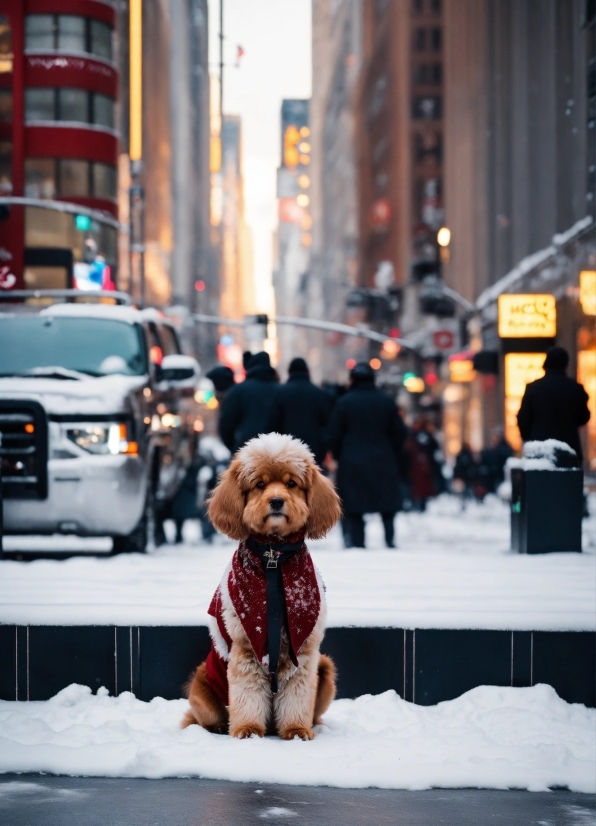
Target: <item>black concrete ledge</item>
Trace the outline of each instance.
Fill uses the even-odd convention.
[[[338,669],[338,698],[346,698],[393,689],[402,697],[417,704],[430,705],[457,697],[478,685],[529,686],[539,683],[549,683],[565,701],[596,706],[596,632],[521,632],[515,631],[366,628],[329,628],[321,649],[333,657]],[[146,702],[159,695],[167,699],[181,698],[184,681],[208,653],[210,642],[207,627],[30,626],[5,626],[0,626],[0,700],[46,700],[73,682],[90,686],[94,691],[103,684],[113,696],[129,690]]]

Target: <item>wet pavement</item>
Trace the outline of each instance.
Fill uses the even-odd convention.
[[[163,780],[54,777],[34,775],[6,775],[0,778],[0,824],[6,826],[138,826],[251,826],[265,822],[272,825],[292,823],[298,826],[359,826],[363,824],[382,826],[477,826],[596,826],[596,796],[558,791],[539,793],[469,789],[416,791],[306,787],[248,784],[196,779],[167,779]]]

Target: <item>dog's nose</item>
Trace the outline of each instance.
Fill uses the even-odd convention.
[[[275,497],[270,500],[270,506],[273,511],[281,511],[284,506],[284,499],[280,497]]]

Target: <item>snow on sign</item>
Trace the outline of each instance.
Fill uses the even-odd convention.
[[[499,336],[503,338],[554,338],[556,334],[556,304],[555,297],[550,294],[503,294],[498,297],[498,328]]]

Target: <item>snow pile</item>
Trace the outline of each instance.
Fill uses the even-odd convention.
[[[524,470],[566,470],[574,467],[577,459],[576,452],[564,442],[554,439],[527,441],[523,447],[521,459],[513,458],[507,459],[506,466],[509,470],[513,468],[520,468]]]
[[[394,691],[334,702],[312,742],[284,742],[276,738],[240,740],[209,733],[195,725],[180,731],[179,723],[188,705],[185,700],[141,702],[128,692],[113,699],[103,687],[94,697],[89,688],[73,684],[46,702],[0,702],[0,772],[46,772],[71,775],[147,777],[190,776],[219,779],[328,786],[421,789],[432,787],[465,787],[516,788],[538,791],[557,786],[583,792],[596,792],[595,710],[563,702],[549,685],[524,688],[478,687],[454,700],[428,708],[404,702]]]

